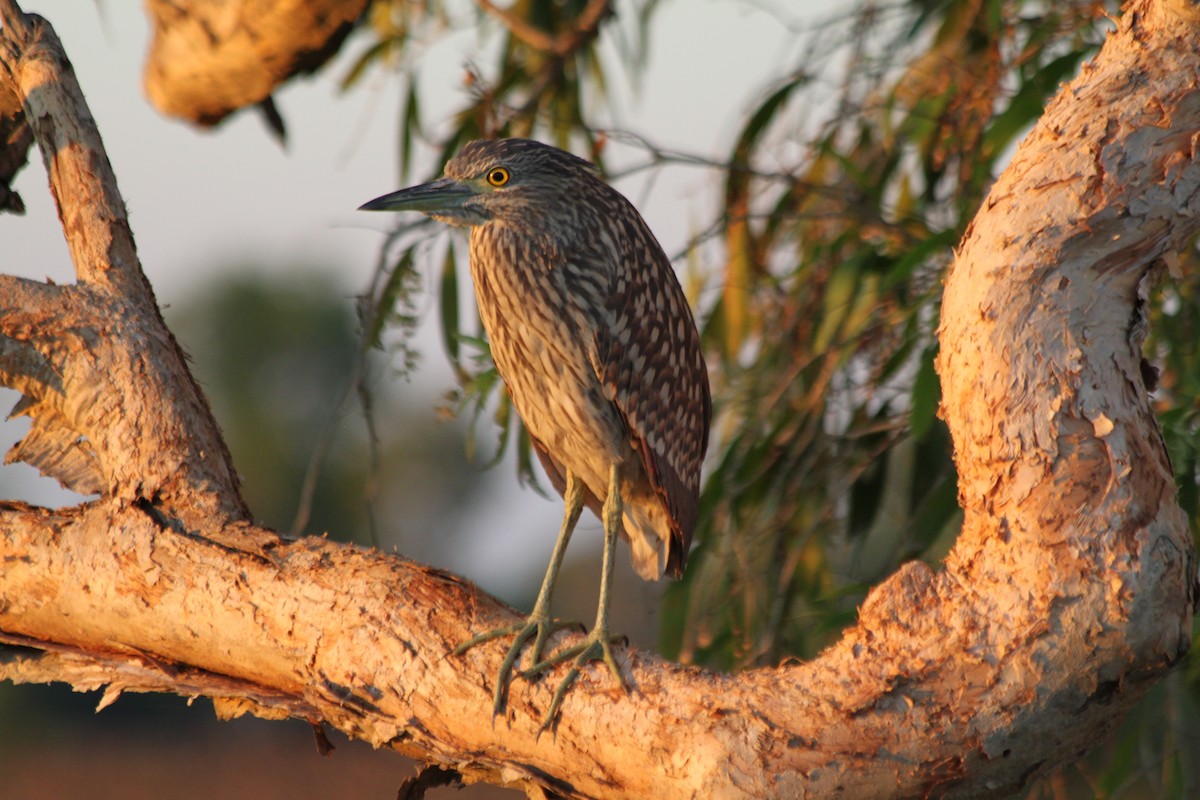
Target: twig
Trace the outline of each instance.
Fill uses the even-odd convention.
[[[530,46],[540,50],[550,51],[554,49],[556,44],[556,39],[529,23],[524,19],[506,9],[501,9],[489,0],[478,0],[479,5],[486,11],[499,20],[507,27],[512,34]]]

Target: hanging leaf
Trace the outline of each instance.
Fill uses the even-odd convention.
[[[440,328],[443,345],[460,383],[464,381],[466,374],[459,357],[460,347],[459,303],[457,273],[457,267],[454,244],[452,239],[446,249],[446,254],[443,261],[440,279]]]
[[[937,348],[931,345],[923,354],[913,384],[909,424],[913,437],[919,441],[925,438],[936,419],[941,397],[940,384],[935,367]]]

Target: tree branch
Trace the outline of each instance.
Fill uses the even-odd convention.
[[[271,3],[224,2],[219,4],[190,0],[147,0],[147,10],[153,24],[153,35],[144,73],[146,95],[162,113],[205,126],[215,125],[240,108],[267,103],[276,87],[296,75],[313,72],[335,54],[367,6],[367,0],[277,0]]]
[[[630,647],[616,650],[634,691],[618,693],[604,669],[587,670],[566,700],[557,736],[537,735],[556,680],[515,683],[505,717],[493,721],[489,691],[507,645],[479,646],[459,658],[448,653],[475,632],[516,621],[515,612],[455,577],[378,552],[318,539],[291,541],[247,524],[215,425],[182,364],[156,365],[179,354],[152,305],[138,299],[135,279],[113,283],[134,296],[71,286],[57,313],[82,325],[78,342],[29,341],[63,377],[66,416],[89,435],[106,479],[99,501],[56,512],[11,503],[0,506],[0,639],[12,651],[0,661],[0,678],[210,694],[222,709],[297,715],[455,770],[468,781],[488,780],[580,798],[999,796],[1085,750],[1187,651],[1196,576],[1191,541],[1139,369],[1139,294],[1156,263],[1196,236],[1200,178],[1195,131],[1200,129],[1200,19],[1187,2],[1135,2],[1094,62],[1051,104],[979,212],[947,278],[939,364],[966,516],[961,537],[941,571],[911,563],[872,592],[843,639],[811,662],[726,676],[671,664]],[[73,82],[47,25],[31,38],[5,24],[3,61],[49,160],[78,143],[60,138],[91,124],[85,108],[46,102],[29,113],[48,82]],[[105,260],[78,266],[83,275],[111,271],[106,250],[84,245],[113,234],[77,228],[109,225],[110,216],[81,212],[63,216],[75,257]],[[57,197],[75,179],[57,166],[49,171]],[[112,210],[115,189],[81,196]],[[38,84],[20,81],[36,56]]]
[[[0,296],[0,334],[38,350],[45,362],[40,391],[25,377],[20,389],[29,392],[22,412],[36,415],[33,434],[64,449],[85,448],[94,468],[81,478],[74,473],[79,459],[69,459],[72,471],[62,472],[44,446],[24,448],[30,463],[69,486],[82,479],[89,489],[99,488],[122,500],[151,499],[193,528],[218,520],[248,517],[226,447],[205,400],[186,367],[183,354],[163,322],[152,290],[141,269],[125,209],[98,131],[56,34],[42,18],[23,15],[12,0],[0,0],[0,78],[19,99],[43,155],[79,284],[57,287],[6,277]]]
[[[579,16],[576,24],[569,29],[553,36],[532,24],[511,10],[498,7],[490,0],[477,0],[478,4],[488,13],[496,18],[518,39],[533,48],[555,54],[559,57],[558,63],[596,36],[600,22],[612,12],[610,0],[590,0]]]

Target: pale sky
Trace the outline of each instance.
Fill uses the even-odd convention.
[[[339,94],[335,84],[364,45],[361,38],[351,39],[336,62],[317,77],[291,83],[275,96],[290,131],[286,150],[280,148],[254,113],[240,113],[215,130],[201,131],[157,114],[141,91],[142,58],[149,40],[142,3],[24,0],[24,9],[48,17],[63,41],[98,125],[128,208],[142,263],[162,305],[181,304],[222,265],[255,262],[283,270],[290,263],[331,265],[348,299],[365,286],[390,215],[356,213],[359,204],[398,187],[395,143],[399,85],[396,76],[376,72],[349,94]],[[636,93],[625,91],[613,124],[640,133],[659,144],[721,159],[729,151],[742,119],[770,78],[784,76],[793,65],[798,37],[766,8],[785,9],[790,4],[725,0],[664,0],[654,19],[648,67]],[[504,503],[490,504],[470,560],[440,566],[464,572],[494,591],[537,582],[549,553],[562,507],[517,487],[512,467],[500,466],[490,479]],[[16,185],[29,209],[25,217],[0,216],[5,272],[69,283],[74,275],[39,159],[21,173]],[[689,168],[670,169],[647,190],[641,176],[617,185],[636,202],[669,253],[678,253],[699,221],[710,219],[719,201],[719,187],[711,174]],[[478,37],[460,34],[430,50],[421,72],[424,119],[435,126],[461,103],[462,67],[467,58],[488,65],[476,52]],[[24,466],[0,467],[3,496],[50,504],[63,503],[53,484]],[[414,381],[434,397],[451,386],[436,338],[427,335],[428,352]],[[0,453],[21,437],[27,422],[0,423]],[[824,0],[806,5],[807,19],[850,4]],[[571,553],[586,556],[600,537],[584,534]],[[511,553],[528,550],[532,565],[511,571]],[[0,409],[7,411],[16,395],[0,389]],[[599,525],[587,516],[580,530],[598,533]],[[422,162],[411,174],[426,175],[431,165]]]

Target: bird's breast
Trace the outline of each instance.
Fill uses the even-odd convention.
[[[511,240],[503,235],[487,235],[486,228],[473,230],[470,256],[472,277],[479,311],[489,339],[493,359],[506,384],[516,408],[529,431],[560,464],[582,476],[587,485],[604,490],[608,465],[629,455],[628,437],[593,368],[594,334],[604,303],[599,281],[578,278],[579,271],[544,248]]]

